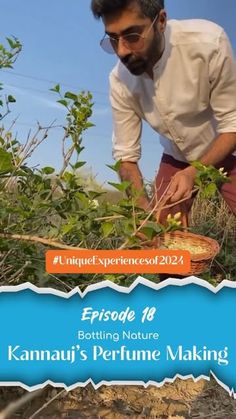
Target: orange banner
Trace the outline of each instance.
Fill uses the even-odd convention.
[[[70,273],[74,274],[81,273],[101,273],[106,274],[113,273],[134,273],[138,274],[151,273],[164,273],[187,274],[190,269],[190,252],[181,250],[164,250],[146,249],[144,250],[74,250],[50,250],[46,252],[46,271],[49,273]]]

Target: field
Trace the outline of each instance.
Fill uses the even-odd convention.
[[[83,149],[83,132],[91,127],[92,99],[90,93],[61,92],[60,86],[56,85],[52,90],[59,96],[59,103],[66,109],[65,126],[61,127],[62,133],[63,165],[58,174],[53,167],[33,168],[28,164],[29,157],[44,140],[48,137],[53,126],[44,128],[39,125],[26,144],[21,144],[10,130],[6,130],[3,125],[0,132],[0,285],[18,285],[26,280],[40,287],[49,287],[68,292],[80,283],[83,291],[88,285],[107,279],[120,285],[128,286],[135,280],[135,275],[82,275],[78,276],[52,275],[45,273],[44,254],[46,249],[68,245],[80,248],[105,249],[127,248],[131,247],[140,248],[142,244],[137,236],[137,232],[144,232],[151,241],[156,235],[180,228],[177,220],[171,219],[167,226],[159,226],[151,216],[147,221],[147,214],[136,206],[137,196],[127,200],[125,192],[130,185],[125,182],[113,184],[117,194],[108,193],[93,181],[87,179],[80,168],[86,163],[80,160]],[[95,391],[91,386],[74,390],[68,393],[64,390],[49,388],[29,394],[19,387],[0,387],[0,419],[8,417],[25,419],[36,418],[95,418],[121,419],[126,418],[158,418],[163,419],[200,418],[231,419],[236,418],[236,402],[212,379],[208,382],[177,379],[173,384],[166,384],[161,388],[150,387],[145,389],[140,386],[107,386]],[[191,216],[190,227],[192,231],[214,238],[220,243],[221,249],[220,253],[212,263],[209,270],[199,276],[215,286],[225,279],[236,281],[236,219],[229,211],[224,203],[216,192],[217,173],[203,171],[205,198],[197,197]],[[21,48],[19,41],[9,40],[10,52],[2,48],[2,61],[0,67],[10,67]],[[15,100],[12,96],[6,96],[6,103],[1,99],[0,105],[3,109],[0,121],[9,111],[9,107]],[[158,283],[160,279],[158,275],[152,276],[148,275],[149,279]],[[118,171],[118,165],[110,166],[112,170]],[[145,230],[140,229],[145,220]]]

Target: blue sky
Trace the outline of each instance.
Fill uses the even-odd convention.
[[[92,171],[98,181],[115,180],[115,174],[105,166],[112,163],[111,148],[112,123],[108,97],[108,75],[116,61],[115,56],[104,53],[99,46],[99,41],[103,35],[103,26],[101,22],[94,20],[90,10],[90,1],[84,0],[42,0],[38,1],[26,0],[0,0],[1,12],[1,43],[5,37],[13,35],[19,38],[23,44],[23,50],[13,70],[1,71],[0,80],[5,85],[5,92],[16,96],[17,102],[12,108],[12,112],[4,122],[6,127],[10,126],[11,121],[18,116],[15,127],[18,137],[23,143],[26,139],[29,129],[34,130],[38,120],[42,126],[46,126],[56,119],[58,124],[62,123],[65,115],[63,108],[56,104],[56,96],[48,90],[57,83],[61,84],[62,89],[77,92],[84,90],[89,90],[93,93],[94,109],[92,120],[96,126],[91,128],[84,137],[85,150],[80,158],[87,161],[87,169]],[[236,0],[196,0],[166,0],[166,8],[169,18],[183,19],[192,18],[202,18],[214,21],[224,27],[236,52],[236,27],[235,23],[236,7]],[[157,134],[146,126],[143,133],[143,156],[140,164],[145,178],[150,180],[154,177],[161,155]],[[33,155],[31,162],[43,166],[50,165],[59,169],[61,165],[61,133],[59,129],[54,129],[48,138]]]

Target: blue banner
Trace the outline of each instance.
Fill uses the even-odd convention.
[[[235,315],[236,297],[236,287],[233,282],[225,281],[216,289],[204,281],[193,277],[180,280],[170,279],[158,285],[139,277],[130,288],[121,287],[107,281],[88,287],[83,295],[78,288],[67,294],[50,289],[39,289],[28,283],[15,287],[0,287],[0,331],[1,335],[0,354],[0,385],[12,385],[19,384],[28,389],[35,389],[50,383],[70,389],[79,386],[86,385],[89,379],[96,387],[104,383],[154,384],[161,385],[166,380],[173,380],[177,376],[198,378],[203,377],[207,378],[212,374],[223,387],[234,394],[236,387],[236,341],[233,328]]]

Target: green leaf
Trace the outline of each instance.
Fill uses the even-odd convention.
[[[125,221],[123,225],[123,230],[125,234],[125,235],[130,236],[132,235],[134,231],[133,220],[128,219],[126,220]]]
[[[43,174],[49,175],[55,172],[55,169],[52,167],[47,167],[49,166],[42,168],[42,170],[41,170]]]
[[[119,200],[119,206],[123,208],[129,209],[133,208],[133,203],[131,199],[123,199]]]
[[[206,198],[210,198],[214,196],[217,190],[217,187],[215,183],[211,183],[209,184],[204,188],[203,193],[204,197]]]
[[[12,95],[8,95],[7,100],[9,103],[13,103],[17,101],[16,100]]]
[[[80,161],[78,162],[73,165],[70,166],[75,170],[80,168],[86,164],[86,161]]]
[[[75,149],[78,155],[79,154],[84,150],[84,147],[79,146],[81,145],[75,144]]]
[[[152,240],[156,235],[155,229],[154,231],[152,228],[147,227],[143,227],[140,231],[142,233],[150,240]]]
[[[110,281],[116,283],[117,281],[117,275],[111,274],[106,274],[108,275],[104,275],[104,280]]]
[[[75,101],[78,99],[77,95],[71,92],[67,91],[64,96],[64,97],[72,100]]]
[[[85,129],[87,129],[95,126],[95,124],[91,122],[86,122],[85,127]]]
[[[191,164],[193,167],[200,171],[204,171],[202,170],[206,169],[206,165],[205,167],[201,162],[197,161],[193,161]]]
[[[11,172],[13,169],[14,168],[12,164],[12,158],[11,154],[5,151],[4,149],[0,148],[0,174],[7,173]]]
[[[125,181],[121,182],[123,183],[118,183],[108,182],[108,184],[109,184],[115,188],[116,189],[120,191],[126,191],[126,190],[131,184],[131,182]]]
[[[159,224],[155,222],[147,222],[145,225],[145,227],[152,228],[157,234],[162,232],[162,226]]]
[[[59,99],[61,100],[56,101],[61,104],[67,108],[68,106],[68,101],[67,101],[63,99]]]
[[[76,192],[75,196],[79,199],[84,206],[87,207],[89,206],[89,200],[85,194],[84,192]]]
[[[52,88],[49,90],[55,92],[57,93],[60,93],[60,86],[61,85],[57,84]]]
[[[15,47],[15,43],[16,45],[15,40],[14,42],[11,38],[7,37],[6,36],[6,41],[7,39],[9,45],[13,50]]]
[[[62,226],[61,230],[62,234],[65,234],[63,235],[67,234],[73,230],[74,226],[72,223],[69,223],[67,224],[63,226]]]
[[[101,227],[102,229],[103,237],[105,238],[107,237],[113,232],[114,228],[114,224],[110,222],[106,222],[104,223],[103,223]]]
[[[106,165],[106,166],[117,173],[119,170],[121,166],[122,161],[121,160],[117,161],[114,165]]]
[[[145,224],[145,225],[140,231],[147,236],[147,238],[151,240],[158,234],[162,233],[162,229],[160,225],[156,223],[152,222],[149,222]]]

